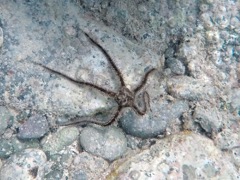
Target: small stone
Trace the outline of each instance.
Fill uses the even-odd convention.
[[[80,142],[82,146],[86,151],[104,158],[105,159],[112,161],[122,156],[127,149],[127,141],[125,136],[123,132],[118,128],[110,126],[111,127],[88,127],[84,128],[80,135]]]
[[[4,180],[6,179],[10,180],[19,179],[25,179],[23,180],[32,179],[43,179],[44,175],[44,166],[47,161],[47,158],[44,152],[38,149],[27,149],[22,152],[18,154],[15,154],[12,156],[5,162],[0,170],[0,179]]]
[[[11,114],[9,110],[4,106],[0,106],[0,135],[2,135],[7,128],[9,123],[9,122],[13,116]]]
[[[177,75],[181,75],[185,74],[185,67],[181,61],[175,58],[169,58],[166,60],[166,64],[168,68],[169,67],[173,73]]]
[[[25,149],[34,148],[40,148],[39,140],[37,139],[33,139],[26,141],[20,141],[18,138],[14,137],[13,137],[10,142],[13,147],[14,151],[14,153],[19,152]]]
[[[47,121],[46,117],[45,117],[41,115],[35,115],[33,116],[32,116],[25,122],[19,128],[18,138],[23,139],[32,139],[39,138],[45,135],[49,130],[48,122]]]
[[[13,147],[11,143],[11,142],[8,141],[4,139],[0,139],[0,158],[8,158],[13,152]]]
[[[66,127],[58,131],[52,135],[50,135],[42,140],[41,145],[42,143],[43,149],[44,151],[49,153],[50,155],[55,154],[62,150],[65,147],[73,143],[77,138],[79,134],[79,132],[77,128],[75,127]]]
[[[161,102],[156,105],[152,108],[150,112],[147,112],[144,116],[140,116],[130,109],[129,110],[124,112],[119,121],[121,125],[121,126],[126,133],[137,137],[146,138],[150,138],[155,137],[158,135],[165,133],[166,129],[166,128],[170,126],[173,120],[180,117],[183,113],[184,112],[188,110],[188,103],[184,101],[179,101],[169,102],[166,100],[161,100]]]

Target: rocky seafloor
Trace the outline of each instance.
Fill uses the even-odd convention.
[[[40,1],[30,0],[0,0],[0,180],[21,180],[44,179],[48,180],[129,179],[135,180],[190,179],[240,179],[240,31],[240,2],[235,0],[162,0],[134,1],[124,0],[120,1],[100,0],[44,0]],[[110,92],[118,93],[123,84],[133,93],[143,81],[144,77],[151,69],[155,69],[145,80],[139,91],[134,94],[134,106],[122,108],[114,122],[106,126],[99,125],[92,123],[64,125],[72,122],[76,117],[87,120],[97,119],[103,124],[116,114],[119,104]],[[146,112],[141,115],[137,112],[135,106],[142,110],[146,105]],[[103,88],[108,92],[99,91],[98,87]]]

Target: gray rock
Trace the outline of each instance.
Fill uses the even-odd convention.
[[[210,103],[208,107],[204,107],[200,105],[197,105],[194,111],[193,117],[194,121],[199,123],[204,130],[209,133],[215,132],[216,134],[219,130],[219,129],[223,127],[223,121],[222,114],[214,107],[210,107]]]
[[[7,141],[9,140],[4,139],[0,139],[0,158],[7,158],[12,154],[14,150],[12,145],[11,142]]]
[[[32,116],[19,127],[19,133],[17,134],[18,138],[23,139],[32,139],[39,138],[45,135],[49,130],[48,122],[47,121],[46,117],[38,114]]]
[[[236,147],[238,148],[234,148],[232,151],[231,156],[235,165],[239,168],[240,166],[240,147]]]
[[[231,129],[225,128],[227,129],[224,129],[214,137],[214,141],[216,145],[219,149],[225,150],[229,150],[234,148],[239,147],[240,137],[239,132],[235,132]]]
[[[0,135],[2,135],[8,126],[9,122],[13,117],[9,110],[4,106],[0,106]]]
[[[33,139],[25,141],[22,141],[17,138],[18,137],[13,137],[10,141],[11,145],[13,146],[14,152],[14,153],[22,151],[25,149],[33,148],[35,149],[40,148],[40,143],[38,139]]]
[[[155,137],[158,135],[165,133],[166,130],[176,118],[179,118],[182,114],[184,112],[188,110],[188,103],[184,101],[180,101],[168,102],[167,100],[163,100],[159,103],[149,112],[146,115],[142,116],[137,115],[134,111],[130,110],[124,112],[120,119],[120,122],[121,126],[125,132],[131,135],[143,138],[148,138]]]
[[[239,111],[240,113],[240,100],[239,102],[240,96],[240,89],[238,88],[234,88],[236,89],[232,89],[231,92],[231,104],[234,110],[237,110],[237,113]]]
[[[35,2],[31,4],[25,4],[20,7],[10,2],[3,2],[2,18],[6,23],[4,29],[4,33],[6,37],[4,40],[5,49],[0,60],[7,68],[4,80],[6,81],[3,85],[3,98],[8,100],[12,107],[22,111],[29,108],[62,116],[73,116],[77,115],[82,116],[91,116],[101,111],[107,111],[112,108],[114,104],[113,100],[105,94],[83,85],[77,85],[48,71],[37,65],[32,63],[33,61],[41,63],[76,80],[90,82],[109,90],[116,91],[119,86],[119,79],[103,53],[92,43],[89,40],[81,30],[83,29],[105,48],[113,58],[117,66],[123,75],[127,85],[134,87],[140,82],[145,69],[151,67],[161,68],[159,61],[161,56],[150,49],[138,45],[110,29],[87,18],[82,14],[82,10],[73,2],[62,0],[60,4],[56,0],[49,2]],[[50,11],[45,8],[46,5],[53,8],[56,13],[67,18],[55,18]],[[81,1],[81,4],[97,4],[101,1]],[[6,86],[10,88],[9,93],[5,93]],[[50,27],[52,31],[45,33]],[[67,7],[66,12],[62,10]],[[11,69],[11,73],[8,73],[9,69]]]
[[[183,175],[183,179],[186,180],[196,179],[196,175],[195,174],[196,168],[194,168],[194,167],[190,165],[184,164],[182,167]]]
[[[98,179],[103,172],[107,169],[109,165],[107,161],[100,157],[95,156],[90,154],[86,152],[83,152],[81,153],[75,157],[71,165],[69,173],[71,178],[74,179],[80,180],[89,179]]]
[[[169,136],[156,142],[156,144],[147,149],[132,155],[133,153],[123,159],[115,161],[110,167],[109,169],[111,169],[103,179],[132,179],[136,177],[135,179],[181,179],[184,177],[187,179],[239,179],[239,173],[237,169],[229,160],[214,144],[210,139],[194,133],[189,132],[189,133],[184,132],[177,135]]]
[[[168,58],[166,61],[166,63],[167,67],[171,69],[172,73],[176,74],[177,75],[181,75],[185,74],[185,67],[183,63],[179,60],[175,58]]]
[[[210,97],[214,97],[216,94],[216,90],[214,86],[209,82],[205,82],[202,80],[195,79],[187,76],[177,76],[169,79],[167,84],[169,93],[176,98],[180,99],[195,100],[202,100],[202,99],[206,100],[210,98]]]
[[[45,138],[41,141],[42,147],[44,151],[49,153],[50,155],[55,154],[60,151],[65,147],[73,143],[77,138],[79,134],[79,132],[77,128],[75,127],[66,127],[62,129],[61,129],[55,133]]]
[[[153,72],[149,77],[146,84],[146,91],[148,92],[150,99],[150,103],[147,111],[145,115],[141,116],[137,114],[130,108],[126,108],[122,111],[121,116],[119,120],[121,126],[125,132],[131,135],[143,138],[148,138],[155,137],[158,135],[165,133],[166,129],[172,124],[174,120],[180,117],[182,113],[188,110],[188,103],[185,101],[173,100],[174,98],[167,96],[164,90],[162,82],[162,76],[157,73],[159,72]]]
[[[3,31],[1,27],[0,28],[0,49],[2,47],[3,43]]]
[[[15,154],[12,156],[5,162],[0,170],[0,179],[5,180],[14,180],[19,179],[17,180],[38,179],[43,179],[44,175],[44,166],[47,161],[47,158],[44,152],[38,149],[27,149],[22,152],[18,154]]]
[[[81,145],[86,151],[104,158],[105,159],[112,161],[122,156],[127,149],[127,142],[126,138],[124,134],[120,129],[115,127],[110,126],[108,127],[88,127],[84,128],[80,135],[80,141]]]

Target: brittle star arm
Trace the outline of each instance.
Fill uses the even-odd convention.
[[[104,48],[97,42],[91,38],[88,34],[84,32],[85,35],[89,38],[91,42],[95,44],[103,53],[106,57],[109,62],[115,71],[117,75],[119,78],[121,85],[121,86],[125,86],[125,82],[124,81],[121,73],[117,66],[115,64],[110,56]]]
[[[142,89],[145,85],[147,81],[149,76],[152,72],[156,70],[154,67],[153,69],[149,70],[142,79],[141,84],[140,82],[139,86],[134,89],[134,93],[136,93]]]
[[[80,85],[84,85],[92,87],[102,92],[107,94],[112,97],[115,97],[116,95],[116,93],[103,88],[94,84],[87,82],[83,81],[79,81],[72,78],[64,74],[50,68],[44,65],[39,63],[33,62],[33,63],[42,67],[47,70],[64,78],[70,81],[75,84]]]
[[[97,124],[102,126],[106,126],[110,124],[115,121],[119,114],[122,108],[123,107],[118,106],[117,110],[113,113],[112,114],[108,121],[104,122],[97,120],[97,118],[91,117],[79,117],[73,118],[68,122],[59,123],[57,124],[61,126],[76,125],[81,125],[90,123]]]
[[[149,94],[145,91],[144,90],[143,97],[143,109],[141,109],[134,103],[133,107],[134,111],[140,115],[144,115],[148,109],[148,108],[150,105],[150,99]]]

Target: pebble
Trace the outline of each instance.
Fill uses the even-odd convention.
[[[183,63],[179,60],[175,58],[168,58],[166,61],[166,63],[167,67],[171,69],[172,73],[176,74],[177,75],[181,75],[185,74],[185,67]]]
[[[38,139],[31,139],[26,141],[22,141],[17,138],[18,137],[13,137],[10,142],[13,147],[14,151],[14,153],[22,151],[25,149],[34,148],[34,149],[36,148],[40,148],[40,144]]]
[[[194,133],[186,131],[175,135],[169,136],[163,139],[158,140],[157,142],[148,149],[138,152],[133,153],[123,159],[115,161],[109,168],[113,170],[104,179],[175,179],[183,179],[184,176],[187,179],[240,179],[238,171],[232,163],[224,155],[214,144],[210,139]]]
[[[84,128],[80,135],[80,143],[84,150],[88,152],[101,157],[110,161],[112,161],[118,158],[124,154],[127,149],[127,141],[125,136],[121,129],[114,127],[110,126],[108,127],[88,127]]]
[[[13,149],[14,150],[12,145],[11,142],[7,141],[9,140],[4,139],[0,139],[0,158],[7,158],[13,153]]]
[[[177,100],[173,102],[170,102],[166,100],[163,100],[160,102],[152,108],[152,110],[143,116],[140,116],[130,109],[124,112],[120,119],[120,124],[123,129],[126,133],[137,137],[144,138],[150,138],[158,136],[156,135],[164,134],[167,128],[168,127],[172,124],[172,120],[179,118],[182,114],[184,112],[188,110],[188,103],[185,101],[179,101]]]
[[[77,128],[75,127],[63,127],[65,128],[61,129],[55,133],[51,135],[48,136],[41,141],[41,144],[44,151],[49,153],[51,155],[55,154],[64,149],[64,147],[65,147],[73,143],[77,138],[79,134],[79,132]]]
[[[81,153],[75,157],[70,168],[69,174],[71,179],[79,179],[77,180],[84,179],[99,179],[108,167],[109,165],[107,161],[100,157],[95,156],[90,154],[86,152],[83,152]]]
[[[19,127],[19,133],[17,135],[19,139],[34,139],[42,137],[49,131],[48,121],[47,121],[46,117],[38,114],[32,116]]]
[[[8,109],[4,106],[0,106],[0,135],[2,135],[7,128],[9,123],[9,122],[13,116],[12,115]]]
[[[22,180],[43,179],[44,177],[44,166],[47,161],[47,158],[45,154],[42,150],[36,149],[27,149],[22,152],[17,154],[15,154],[12,156],[5,162],[0,170],[0,179],[5,180],[15,180],[17,179]]]

